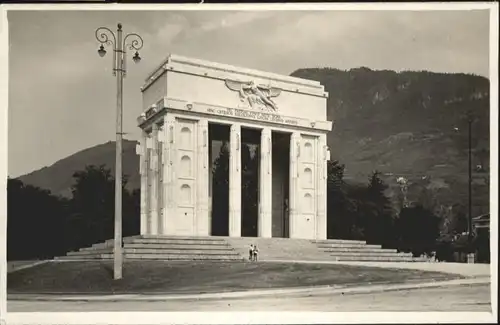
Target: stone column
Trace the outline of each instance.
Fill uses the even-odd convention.
[[[213,154],[211,151],[211,147],[212,143],[210,141],[210,136],[208,136],[208,148],[210,156],[209,155],[208,166],[208,200],[207,204],[208,210],[208,217],[209,235],[211,234],[212,230],[212,224],[213,196],[213,164],[212,159]]]
[[[260,154],[260,179],[259,186],[260,184],[259,207],[258,232],[258,236],[268,238],[272,237],[272,133],[270,128],[264,128],[261,133]]]
[[[197,170],[197,209],[196,214],[197,224],[197,234],[200,236],[209,236],[210,229],[209,224],[208,189],[209,173],[208,140],[209,142],[208,133],[208,120],[203,118],[198,121],[197,134],[198,139],[197,144],[198,167]]]
[[[157,153],[158,147],[158,126],[155,122],[152,127],[152,159],[150,166],[152,179],[150,180],[151,184],[150,202],[151,212],[151,235],[158,235],[158,202],[157,198],[158,192],[158,157]]]
[[[326,154],[327,150],[326,139],[326,134],[323,134],[318,137],[317,142],[317,192],[317,206],[316,229],[316,234],[315,238],[319,240],[327,239],[327,222],[326,207],[327,199],[326,195],[327,185],[327,177]]]
[[[298,174],[299,168],[298,157],[300,149],[300,133],[296,132],[292,132],[290,139],[290,154],[289,161],[290,159],[289,180],[290,185],[289,192],[289,237],[294,239],[296,232],[295,228],[295,224],[299,211],[299,189]]]
[[[158,167],[157,170],[157,198],[158,220],[158,235],[164,234],[165,223],[166,223],[165,217],[166,213],[165,208],[165,189],[164,185],[165,175],[165,170],[164,166],[165,158],[165,125],[162,125],[158,131],[157,154]]]
[[[164,170],[163,175],[164,180],[163,184],[164,188],[164,204],[165,208],[163,228],[163,234],[168,234],[169,230],[169,225],[173,225],[174,220],[171,219],[175,217],[175,180],[174,175],[175,143],[175,117],[167,113],[164,118],[164,132],[165,136],[164,151],[164,158],[165,162],[163,166]]]
[[[146,185],[147,191],[146,189],[147,197],[146,205],[147,217],[147,229],[146,233],[149,235],[151,234],[152,224],[151,207],[152,185],[152,142],[151,131],[149,131],[147,135],[145,152],[147,165],[145,167],[147,174],[146,181]]]
[[[232,124],[230,131],[230,146],[229,169],[229,237],[241,237],[241,128],[239,124]]]
[[[147,133],[143,130],[140,142],[136,149],[136,153],[140,155],[140,174],[141,178],[140,197],[140,235],[148,235],[148,219],[149,215],[148,204],[149,197],[148,196],[148,162],[147,137]]]

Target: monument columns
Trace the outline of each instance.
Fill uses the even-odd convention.
[[[175,184],[174,179],[174,157],[175,149],[174,145],[175,119],[171,114],[167,114],[164,119],[164,131],[165,137],[164,150],[165,154],[164,159],[163,169],[164,203],[164,211],[163,234],[168,234],[169,230],[169,225],[172,225],[174,221],[173,219],[177,217],[175,214],[175,193],[174,188]]]
[[[147,133],[143,130],[138,148],[136,149],[136,153],[140,155],[140,175],[141,179],[140,196],[140,234],[144,235],[148,233],[148,219],[149,215],[148,202],[148,160],[147,137]]]
[[[260,154],[260,189],[258,229],[258,237],[272,237],[272,133],[270,128],[264,128],[261,133]]]
[[[317,180],[317,205],[316,230],[316,234],[315,238],[320,240],[323,239],[327,239],[327,216],[326,212],[327,194],[327,161],[326,157],[327,153],[326,134],[323,134],[318,137],[317,144],[317,169],[318,173]]]
[[[156,175],[157,175],[156,181],[157,183],[157,199],[158,221],[157,225],[158,229],[158,234],[164,234],[165,222],[166,224],[165,215],[166,214],[165,207],[164,174],[165,150],[165,128],[164,123],[159,127],[157,141],[157,171]]]
[[[241,237],[241,128],[239,124],[232,124],[230,130],[230,146],[229,169],[229,237]]]
[[[196,231],[199,236],[210,236],[208,197],[209,175],[210,177],[209,168],[209,150],[208,123],[207,119],[202,118],[198,122],[197,135],[198,139],[197,143],[198,157],[197,179],[198,183],[197,188],[197,208],[196,213],[197,227]]]
[[[289,180],[290,184],[289,193],[289,237],[293,239],[296,235],[295,223],[296,225],[297,216],[300,212],[299,199],[298,195],[299,185],[298,178],[299,168],[298,159],[300,151],[300,139],[301,137],[299,132],[292,132],[290,139],[290,154],[289,161],[290,159]]]
[[[150,197],[151,217],[151,224],[150,235],[158,235],[158,201],[157,197],[158,193],[158,139],[158,125],[155,123],[153,123],[152,130],[152,160],[150,165],[151,171],[151,193]]]

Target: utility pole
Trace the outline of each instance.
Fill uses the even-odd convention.
[[[468,239],[470,244],[472,234],[472,126],[473,120],[471,114],[468,117]]]
[[[116,108],[116,139],[115,184],[115,206],[113,259],[114,257],[114,279],[119,281],[123,276],[123,260],[122,237],[122,154],[123,122],[123,80],[126,75],[126,58],[127,48],[130,50],[136,50],[135,54],[132,59],[137,64],[141,59],[138,52],[143,47],[143,39],[136,33],[128,34],[123,38],[122,24],[118,22],[116,35],[108,28],[104,27],[100,27],[95,31],[96,38],[101,44],[98,53],[101,57],[105,57],[106,51],[104,48],[104,44],[108,45],[113,47],[113,66],[112,73],[117,79]],[[126,43],[129,36],[131,39],[130,43]]]

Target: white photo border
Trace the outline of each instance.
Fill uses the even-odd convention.
[[[0,324],[64,324],[159,324],[188,323],[207,324],[211,323],[230,324],[238,323],[269,324],[302,323],[306,324],[321,323],[411,323],[443,322],[464,323],[470,322],[479,323],[493,322],[497,319],[498,271],[498,105],[498,3],[488,2],[481,3],[475,2],[451,3],[349,3],[327,4],[180,4],[18,4],[0,5],[0,81],[0,99],[1,103],[0,130]],[[113,11],[126,10],[283,10],[430,10],[470,10],[473,9],[490,9],[490,113],[491,181],[490,185],[491,237],[491,302],[493,313],[435,313],[411,312],[397,313],[393,312],[321,313],[297,312],[263,313],[252,312],[210,313],[191,312],[181,313],[144,312],[112,312],[60,313],[39,312],[23,313],[7,313],[6,290],[6,276],[7,208],[6,203],[7,173],[8,69],[8,30],[7,11],[22,10],[105,10]]]

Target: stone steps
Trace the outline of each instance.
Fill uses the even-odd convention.
[[[136,239],[143,239],[150,240],[148,239],[161,240],[173,240],[173,239],[177,240],[200,241],[208,241],[213,242],[224,241],[224,237],[214,236],[187,236],[165,235],[135,235],[137,236],[132,236],[124,238],[128,240],[133,241]]]
[[[259,260],[313,260],[324,261],[329,259],[329,255],[326,253],[318,249],[310,240],[302,239],[271,238],[240,237],[242,238],[227,238],[228,243],[239,253],[245,258],[248,259],[249,249],[250,244],[256,244],[259,250]]]
[[[126,253],[124,257],[128,260],[135,260],[139,259],[148,260],[193,260],[191,261],[200,260],[215,260],[226,261],[230,260],[239,261],[243,261],[242,257],[238,254],[233,254],[231,255],[227,254],[219,255],[203,253],[204,254],[184,254],[180,253],[178,254],[168,253],[170,254],[158,253],[145,254],[139,253]]]
[[[379,250],[381,251],[364,251],[348,252],[350,251],[344,252],[339,252],[335,251],[333,252],[329,251],[325,251],[325,252],[329,253],[330,256],[370,256],[391,257],[411,257],[411,254],[407,255],[407,254],[400,253],[391,251],[387,252],[383,250]]]
[[[109,259],[113,259],[113,255],[114,254],[111,253],[107,254],[98,254],[78,255],[69,255],[57,257],[54,258],[54,260],[70,260],[77,261],[96,260]]]
[[[311,240],[312,243],[317,244],[340,244],[361,245],[365,245],[367,244],[366,241],[356,240],[352,240],[334,239],[328,239],[324,240]]]
[[[93,250],[97,248],[108,248],[113,246],[114,241],[112,240],[107,240],[107,241],[95,244],[91,245],[93,246],[81,248],[80,250]]]
[[[113,251],[113,247],[108,247],[110,248],[98,248],[91,250],[84,250],[69,252],[68,251],[67,256],[81,256],[88,255],[105,254],[112,253]]]
[[[123,238],[123,250],[125,259],[156,260],[240,260],[244,259],[223,239],[208,237],[196,237],[136,236]],[[104,242],[95,244],[90,247],[86,247],[74,252],[70,252],[65,256],[58,258],[60,260],[82,260],[113,259],[113,250],[114,242],[112,239]]]
[[[316,244],[317,247],[322,249],[335,248],[346,248],[351,249],[349,248],[356,249],[368,248],[373,249],[382,249],[381,245],[366,244],[362,244],[354,243],[353,244],[343,243],[339,244],[335,243],[331,244],[321,243],[320,244]]]
[[[80,251],[94,251],[104,249],[108,249],[113,248],[113,244],[107,244],[105,245],[94,245],[90,247],[85,247],[78,250]]]
[[[363,241],[335,240],[314,240],[300,239],[243,237],[239,238],[221,237],[154,236],[134,236],[123,238],[124,258],[131,260],[219,260],[241,261],[248,259],[249,244],[255,244],[259,249],[259,260],[274,260],[291,261],[295,260],[314,261],[376,261],[399,262],[426,261],[426,259],[414,258],[408,253],[401,253],[394,249],[385,249],[378,245],[367,244]],[[113,259],[113,239],[111,239],[104,242],[89,246],[55,259],[62,260],[82,260]]]
[[[150,249],[158,249],[160,250],[167,249],[196,250],[206,250],[208,246],[208,248],[213,251],[219,251],[228,249],[227,243],[223,244],[211,244],[207,245],[197,244],[188,244],[184,245],[178,244],[169,244],[161,243],[163,244],[151,243],[124,243],[124,247],[132,249],[141,249],[145,248]]]
[[[397,253],[399,252],[395,249],[391,249],[373,248],[367,247],[369,248],[361,247],[352,248],[348,247],[331,247],[326,248],[323,248],[323,250],[330,253],[343,252],[350,252],[354,253],[359,252],[375,252],[373,253],[380,252],[388,252]]]
[[[194,239],[189,239],[167,238],[159,238],[153,239],[145,238],[129,239],[124,239],[124,244],[158,244],[165,245],[163,244],[170,245],[228,245],[224,240]]]
[[[220,238],[204,237],[160,236],[142,236],[134,238],[126,238],[124,241],[124,253],[126,259],[173,260],[242,260],[242,257],[229,246],[225,240]]]
[[[332,257],[334,261],[365,261],[370,262],[368,261],[379,262],[422,262],[425,260],[421,260],[417,258],[409,257],[404,257],[402,256],[396,257],[374,256],[336,256]]]
[[[125,253],[124,257],[127,260],[177,260],[181,261],[192,260],[207,260],[230,261],[241,261],[243,260],[239,254],[232,255],[217,255],[197,254],[172,254],[174,253],[166,254],[152,254],[130,253]],[[82,255],[56,257],[55,260],[81,261],[92,260],[108,260],[113,259],[113,254],[108,254]]]
[[[230,249],[222,250],[200,249],[176,249],[164,248],[160,249],[154,248],[130,248],[125,245],[124,250],[125,254],[140,254],[144,255],[151,254],[158,254],[158,253],[170,255],[170,254],[175,255],[218,255],[216,256],[223,255],[235,255],[239,256],[239,254],[234,251]]]
[[[339,243],[339,240],[317,240],[312,242],[314,242],[320,250],[330,255],[331,259],[338,261],[368,261],[403,262],[410,262],[425,261],[425,259],[418,258],[414,258],[411,253],[403,253],[399,252],[395,249],[385,249],[380,245],[366,244],[366,242],[360,241],[351,241],[345,240]]]
[[[385,254],[381,253],[369,254],[363,253],[357,254],[353,254],[348,253],[344,254],[330,254],[331,260],[340,261],[374,261],[397,262],[419,262],[426,261],[418,258],[414,258],[412,255],[392,254]]]

